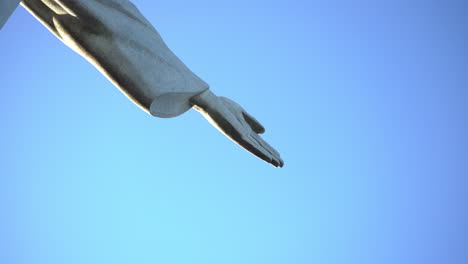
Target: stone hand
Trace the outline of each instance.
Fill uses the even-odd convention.
[[[239,105],[230,99],[223,97],[219,97],[214,94],[208,89],[202,93],[191,98],[191,102],[194,108],[198,111],[215,127],[233,141],[248,151],[260,158],[276,167],[282,167],[284,163],[279,153],[258,135],[265,132],[264,128],[255,118],[250,115]]]

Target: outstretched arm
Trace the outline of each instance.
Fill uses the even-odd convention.
[[[166,45],[159,34],[129,0],[24,0],[22,4],[54,34],[66,44],[89,61],[97,68],[136,104],[146,111],[157,117],[173,117],[179,115],[193,107],[201,113],[219,130],[232,140],[258,157],[277,167],[283,167],[283,162],[278,153],[258,135],[264,132],[263,126],[234,102],[226,98],[216,96],[208,89],[208,85],[191,71]]]

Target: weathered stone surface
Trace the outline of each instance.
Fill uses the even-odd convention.
[[[198,111],[219,130],[232,140],[253,154],[277,167],[282,167],[283,163],[279,154],[258,135],[264,132],[263,126],[236,103],[226,98],[218,97],[211,92],[207,83],[196,75],[169,49],[157,31],[129,0],[23,0],[22,5],[65,44],[89,61],[131,100],[145,111],[157,117],[176,117],[193,107]],[[8,12],[2,12],[2,19],[7,17],[17,1],[8,1]]]

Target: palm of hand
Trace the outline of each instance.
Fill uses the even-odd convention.
[[[243,148],[260,158],[276,167],[282,167],[284,163],[278,152],[258,135],[265,132],[264,127],[253,117],[249,114],[239,105],[230,99],[223,97],[218,97],[208,91],[192,98],[195,109],[196,109],[221,132]]]

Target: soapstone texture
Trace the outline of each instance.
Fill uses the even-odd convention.
[[[266,131],[261,124],[236,103],[229,99],[214,95],[204,81],[196,75],[169,49],[157,31],[129,0],[25,0],[20,3],[60,40],[91,63],[131,100],[146,112],[158,117],[168,118],[178,116],[193,107],[226,136],[256,156],[277,167],[284,166],[279,153],[258,135]],[[3,4],[7,7],[0,18],[5,22],[19,1],[4,0]]]
[[[65,0],[57,1],[23,0],[22,5],[47,27],[58,38],[65,44],[84,57],[98,69],[138,106],[156,116],[168,117],[177,115],[191,108],[188,103],[189,97],[208,89],[208,85],[188,69],[178,57],[174,55],[166,45],[159,34],[131,2],[124,0],[83,0],[79,1]],[[164,110],[158,111],[157,97],[164,96],[176,102],[170,105],[181,104],[185,106],[182,110],[169,116]]]

